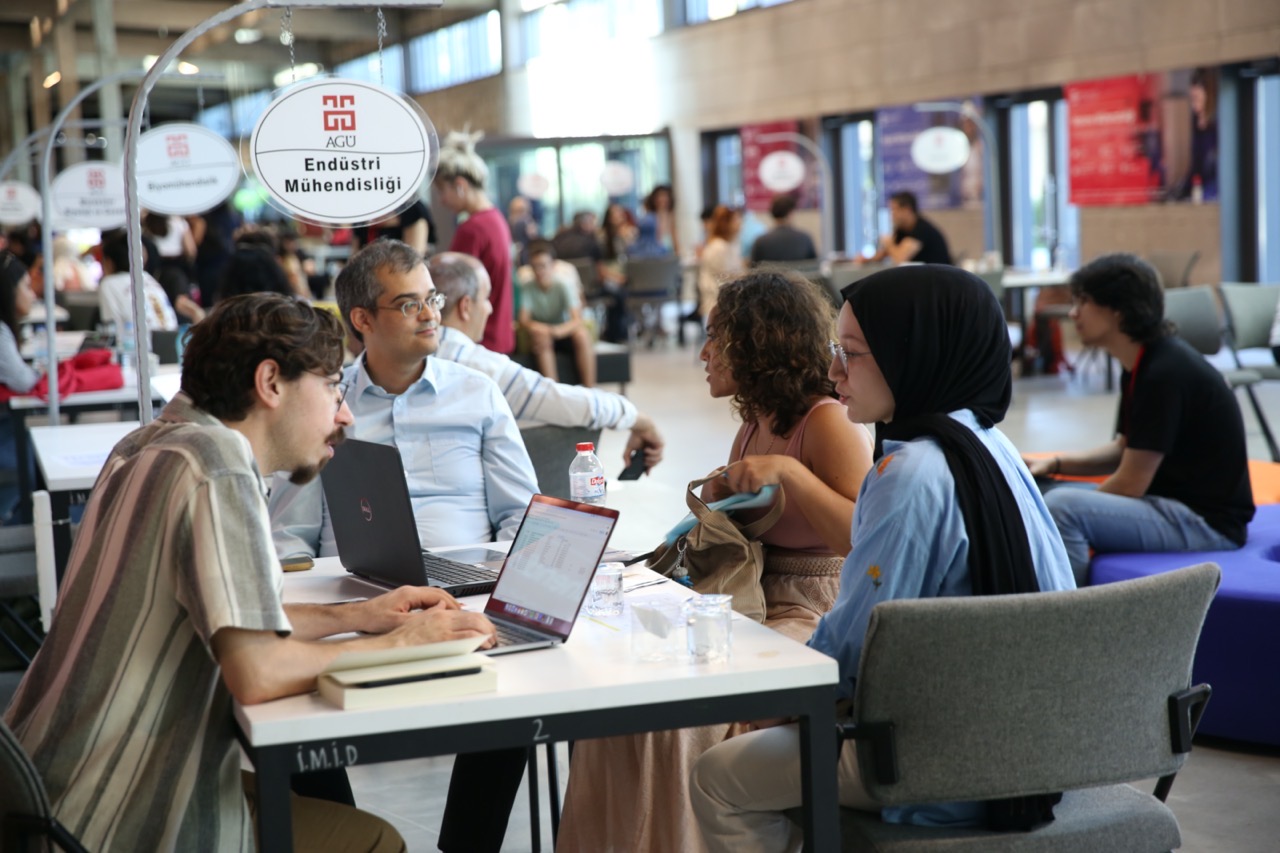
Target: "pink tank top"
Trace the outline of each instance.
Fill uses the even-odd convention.
[[[761,541],[767,545],[815,554],[831,555],[831,551],[805,517],[796,502],[788,501],[781,516],[772,528],[761,537]],[[800,460],[804,434],[808,419],[817,408],[827,405],[839,405],[838,401],[831,398],[823,398],[816,402],[798,423],[784,448],[775,448],[774,452]],[[740,434],[740,440],[735,443],[731,461],[736,462],[742,458],[743,451],[759,428],[759,423],[744,424]],[[744,510],[735,514],[734,518],[746,523],[762,516],[766,509]]]

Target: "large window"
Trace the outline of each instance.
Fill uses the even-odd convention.
[[[1280,282],[1280,162],[1275,153],[1280,150],[1280,74],[1260,76],[1257,85],[1256,145],[1257,159],[1258,235],[1258,280],[1271,283]]]
[[[686,23],[693,24],[713,20],[718,20],[729,17],[745,10],[779,5],[791,0],[685,0]]]
[[[551,236],[577,212],[588,211],[601,216],[609,202],[617,202],[634,211],[638,210],[641,200],[654,186],[671,183],[671,160],[669,139],[664,135],[586,139],[533,140],[516,142],[481,143],[480,151],[490,169],[493,201],[504,209],[513,197],[520,194],[521,178],[546,185],[546,193],[532,204],[542,235]],[[635,181],[628,192],[610,196],[600,181],[606,165],[617,161],[629,167]]]
[[[831,142],[838,146],[838,196],[841,206],[838,216],[839,232],[837,238],[845,253],[851,255],[875,253],[880,229],[877,210],[886,203],[879,196],[875,152],[875,122],[870,118],[841,121]]]
[[[333,69],[334,76],[362,81],[382,85],[395,91],[403,91],[405,86],[403,46],[397,44],[386,46],[380,54],[376,52],[338,65]]]
[[[407,45],[409,56],[409,91],[415,94],[434,91],[500,73],[502,69],[502,46],[500,16],[496,9],[481,16],[446,27],[413,39]]]
[[[1034,269],[1047,269],[1056,263],[1068,267],[1075,267],[1079,262],[1078,211],[1068,203],[1069,194],[1065,99],[1057,98],[1014,104],[1010,109],[1010,147],[1012,260],[1015,266]]]
[[[515,49],[512,62],[518,66],[543,56],[571,57],[582,53],[584,46],[625,38],[629,40],[646,39],[660,34],[663,29],[663,0],[574,0],[545,4],[530,3],[526,0],[525,7],[539,5],[520,18],[520,43]],[[585,69],[586,73],[609,73],[601,69]]]

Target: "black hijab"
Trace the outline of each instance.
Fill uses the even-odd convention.
[[[989,428],[1003,419],[1012,397],[1011,350],[1005,318],[989,286],[979,278],[956,267],[941,265],[911,265],[879,272],[844,289],[843,294],[895,399],[893,421],[877,425],[876,456],[881,456],[884,439],[907,441],[928,435],[941,446],[953,476],[969,542],[968,560],[974,595],[1032,592],[1039,590],[1025,525],[1009,484],[988,449],[971,430],[948,416],[949,411],[971,409],[981,427]]]
[[[985,429],[1003,420],[1011,399],[1011,349],[1004,315],[986,282],[954,266],[914,265],[882,271],[852,285],[842,292],[895,399],[892,422],[877,424],[876,457],[882,456],[884,439],[907,441],[926,435],[934,439],[942,449],[955,482],[957,496],[969,541],[968,561],[974,596],[1040,591],[1025,526],[1009,483],[988,449],[969,428],[948,417],[948,412],[968,408]],[[1062,794],[1041,794],[986,802],[986,827],[996,830],[1026,831],[1054,819],[1053,810]]]

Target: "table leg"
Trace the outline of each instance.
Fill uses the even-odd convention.
[[[32,523],[32,514],[31,497],[34,487],[30,477],[31,463],[30,437],[26,425],[26,411],[19,409],[10,409],[10,415],[13,431],[19,493],[19,501],[15,511],[15,516],[21,523],[28,524]]]
[[[802,794],[804,809],[804,850],[808,853],[833,853],[840,849],[840,836],[838,806],[835,713],[834,703],[829,695],[820,695],[806,716],[802,716],[799,723],[802,770]]]
[[[261,750],[252,756],[256,774],[256,794],[258,842],[258,849],[262,851],[289,851],[293,850],[290,795],[290,772],[288,752],[279,750]]]
[[[55,567],[57,582],[60,587],[69,559],[71,547],[71,530],[70,507],[72,492],[66,491],[50,492],[50,505],[53,528],[53,536]]]

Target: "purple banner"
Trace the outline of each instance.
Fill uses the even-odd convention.
[[[883,171],[882,191],[885,198],[896,192],[907,191],[914,193],[922,210],[971,208],[981,208],[983,203],[983,174],[984,152],[981,136],[973,122],[956,112],[919,112],[912,105],[882,109],[876,112],[879,150]],[[969,137],[971,150],[968,162],[956,172],[940,175],[931,175],[918,168],[911,158],[912,143],[919,133],[933,126],[959,127]],[[973,98],[968,100],[981,110],[981,99]]]

